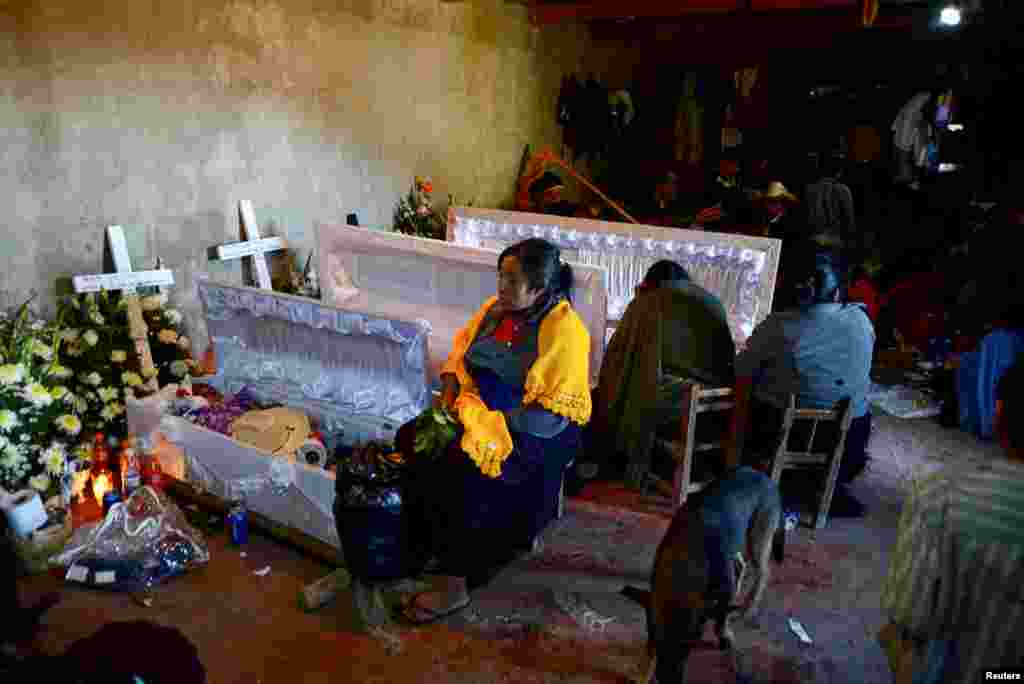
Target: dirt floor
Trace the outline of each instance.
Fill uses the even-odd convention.
[[[21,591],[26,600],[58,587],[65,599],[46,616],[39,648],[54,655],[107,622],[142,619],[177,627],[197,645],[211,683],[429,682],[433,684],[471,682],[630,682],[640,677],[645,661],[643,611],[618,593],[625,584],[645,585],[656,544],[667,526],[668,509],[606,485],[592,487],[568,504],[566,515],[546,532],[544,549],[509,566],[491,585],[475,594],[470,608],[445,623],[414,629],[393,625],[384,633],[368,634],[355,620],[350,593],[312,615],[297,610],[298,590],[330,569],[272,541],[254,536],[242,557],[220,533],[210,538],[212,560],[206,568],[157,588],[147,608],[126,595],[63,587],[58,577],[42,576],[24,580]],[[946,430],[931,421],[904,421],[881,416],[871,442],[872,465],[852,489],[870,510],[863,520],[834,520],[821,532],[802,527],[790,536],[785,565],[776,566],[758,622],[737,627],[738,656],[734,661],[714,649],[709,628],[706,647],[692,656],[688,682],[791,682],[888,684],[892,677],[875,636],[883,620],[878,598],[899,513],[904,482],[916,470],[951,462],[994,457],[999,451],[960,432]],[[804,646],[786,626],[790,615],[802,622],[814,642]],[[270,566],[265,577],[253,572]]]

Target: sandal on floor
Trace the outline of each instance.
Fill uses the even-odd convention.
[[[408,602],[401,606],[399,612],[401,617],[414,626],[428,625],[460,612],[469,606],[471,602],[470,598],[443,611],[437,611],[418,605],[417,601],[419,597],[433,592],[421,592],[413,596]]]

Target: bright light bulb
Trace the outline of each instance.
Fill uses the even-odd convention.
[[[960,9],[954,6],[947,6],[941,10],[940,17],[940,21],[943,25],[950,26],[956,26],[960,24],[962,18]]]

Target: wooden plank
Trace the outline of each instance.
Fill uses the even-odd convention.
[[[117,225],[107,226],[106,235],[112,258],[115,272],[119,273],[129,273],[133,271],[124,232],[121,226]]]
[[[74,289],[76,293],[84,293],[97,292],[103,290],[121,290],[127,293],[133,293],[138,287],[153,286],[170,286],[174,284],[173,270],[165,269],[158,270],[107,274],[75,275],[72,279]]]
[[[735,401],[720,401],[718,402],[713,402],[699,405],[697,411],[699,413],[711,412],[729,410],[735,407]]]
[[[104,290],[120,290],[125,294],[134,294],[138,287],[155,286],[169,286],[175,284],[172,270],[160,268],[147,271],[133,272],[131,261],[123,228],[119,225],[112,225],[107,227],[105,232],[106,246],[111,256],[115,273],[80,275],[72,276],[73,289],[77,293],[86,293]]]
[[[271,237],[254,240],[244,241],[216,246],[216,257],[221,260],[227,260],[261,255],[267,252],[282,250],[288,248],[285,240],[280,237]]]
[[[796,409],[794,416],[794,420],[798,421],[803,420],[838,420],[838,414],[833,410],[811,409]]]
[[[334,566],[345,566],[342,550],[334,547],[291,527],[283,525],[261,514],[250,510],[248,514],[249,525],[275,539],[291,546],[313,558]],[[199,491],[190,484],[169,476],[165,474],[166,492],[173,497],[197,505],[201,508],[222,515],[228,512],[229,503],[211,494]]]
[[[715,388],[705,389],[701,391],[701,399],[722,397],[731,395],[733,392],[733,388],[729,387],[724,387],[720,388]]]
[[[860,9],[860,0],[750,0],[750,7],[751,11],[804,10],[808,11],[815,10],[823,10],[846,9],[851,11]]]
[[[252,203],[250,200],[239,200],[239,207],[240,217],[245,240],[254,241],[261,238]],[[261,289],[272,290],[272,284],[265,257],[262,253],[251,256],[256,273],[257,284]]]

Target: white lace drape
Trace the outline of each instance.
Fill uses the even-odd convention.
[[[449,238],[458,244],[499,249],[529,237],[543,238],[559,246],[567,260],[602,267],[608,272],[608,317],[611,322],[620,318],[649,267],[659,260],[668,259],[683,265],[694,281],[718,297],[727,311],[734,337],[740,345],[769,311],[773,291],[778,248],[777,241],[709,233],[703,238],[699,232],[543,216],[510,212],[487,211],[485,215],[465,215],[468,210],[458,209],[450,215]],[[753,243],[763,246],[759,249],[748,245]]]

